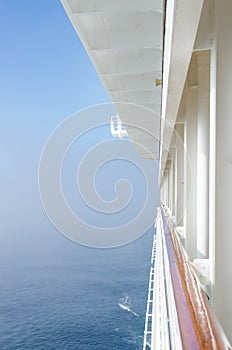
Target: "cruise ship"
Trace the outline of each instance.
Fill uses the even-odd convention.
[[[153,242],[143,349],[211,350],[231,349],[232,335],[232,274],[231,270],[232,254],[231,206],[232,190],[232,116],[231,112],[232,92],[230,85],[232,81],[232,1],[226,0],[61,0],[65,10],[90,58],[118,114],[112,121],[111,128],[114,135],[120,130],[119,138],[128,134],[142,158],[159,160],[160,205],[156,214],[156,234]]]

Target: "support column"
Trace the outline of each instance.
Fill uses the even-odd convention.
[[[172,198],[172,214],[174,218],[176,215],[176,207],[175,209],[176,203],[176,168],[174,167],[176,167],[175,163],[176,165],[175,154],[176,150],[174,147],[173,151],[174,155],[173,154],[172,171],[172,181],[173,185]]]
[[[168,187],[169,189],[168,176],[168,170],[166,167],[166,174],[165,178],[166,188],[166,204],[168,208],[169,206],[169,192]]]
[[[169,165],[167,166],[169,167],[168,170],[169,170],[168,174],[169,190],[169,208],[172,213],[172,209],[173,195],[173,175],[172,162],[170,159],[168,162]]]
[[[209,257],[209,184],[209,110],[209,64],[210,56],[209,51],[201,51],[197,54],[198,86],[198,112],[197,135],[197,258],[201,259]]]
[[[163,199],[166,206],[168,206],[168,191],[167,176],[167,172],[165,169],[164,173],[163,184],[163,189],[164,189],[163,191],[164,195]]]
[[[179,137],[176,137],[176,220],[177,226],[183,226],[184,206],[183,207],[184,199],[184,130],[185,126],[183,123],[175,125],[176,132]]]
[[[173,135],[172,141],[172,145],[169,151],[170,157],[171,158],[170,165],[170,172],[171,179],[170,177],[171,183],[171,187],[172,185],[171,192],[171,206],[172,216],[175,217],[176,210],[175,206],[176,206],[176,169],[176,149],[175,142],[175,138]]]
[[[164,200],[164,186],[163,179],[160,187],[160,199],[162,203]]]
[[[185,247],[188,254],[192,260],[196,258],[197,254],[197,234],[196,230],[197,220],[197,210],[196,206],[197,198],[197,122],[198,92],[197,69],[197,59],[195,54],[193,54],[188,75],[186,89],[186,145],[189,162],[185,158],[185,196],[184,204],[186,208],[186,213],[184,218],[185,238]]]
[[[216,167],[215,163],[216,149],[216,39],[214,35],[210,58],[210,129],[209,152],[209,253],[210,283],[214,286],[215,282],[215,228],[216,224],[215,219],[216,215],[215,210],[215,175]],[[212,290],[212,301],[214,304],[214,288]]]
[[[232,43],[231,35],[232,33],[232,22],[231,18],[232,8],[232,0],[215,0],[216,19],[217,51],[217,79],[216,102],[216,236],[215,247],[216,251],[215,278],[215,304],[216,312],[230,341],[232,341],[232,324],[231,320],[232,314],[232,304],[231,300],[232,284],[232,274],[231,270],[232,262]]]

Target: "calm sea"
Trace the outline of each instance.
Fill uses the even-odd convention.
[[[150,229],[150,232],[135,242],[122,248],[107,250],[99,250],[84,248],[67,241],[63,250],[51,249],[50,254],[26,257],[16,258],[1,264],[0,271],[1,284],[0,295],[0,350],[13,350],[17,349],[28,350],[67,350],[142,350],[144,324],[150,264],[150,258],[154,231]]]

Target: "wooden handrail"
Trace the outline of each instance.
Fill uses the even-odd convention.
[[[179,324],[183,349],[188,350],[232,350],[232,349],[214,313],[209,303],[205,293],[201,287],[200,283],[191,265],[188,257],[178,236],[177,235],[170,222],[168,214],[164,207],[162,209],[162,215],[168,254],[170,266],[170,270]]]

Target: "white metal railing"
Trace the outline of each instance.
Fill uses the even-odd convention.
[[[152,265],[150,269],[149,285],[148,292],[147,306],[145,324],[144,335],[143,350],[146,350],[151,348],[152,327],[153,310],[154,294],[154,268],[156,249],[156,235],[154,235],[153,242],[151,258],[151,263]]]
[[[150,272],[149,288],[148,293],[147,311],[145,325],[143,350],[150,348],[154,350],[159,349],[159,350],[166,349],[176,349],[181,350],[182,348],[181,340],[178,321],[170,273],[169,263],[165,239],[163,224],[160,208],[159,207],[156,223],[156,235],[154,238],[151,261],[152,265]]]
[[[166,349],[175,349],[182,350],[182,344],[180,331],[176,307],[172,282],[170,271],[170,264],[166,244],[163,222],[161,215],[161,211],[159,208],[158,218],[160,225],[161,234],[160,234],[162,242],[163,260],[163,264],[164,274],[163,276],[165,297],[164,302],[166,305],[166,312],[165,316],[168,327],[167,331],[168,333],[169,347],[166,347]],[[160,349],[164,349],[162,346]]]
[[[153,244],[152,249],[151,260],[151,264],[154,264],[155,262],[156,247],[156,235],[154,235]]]

